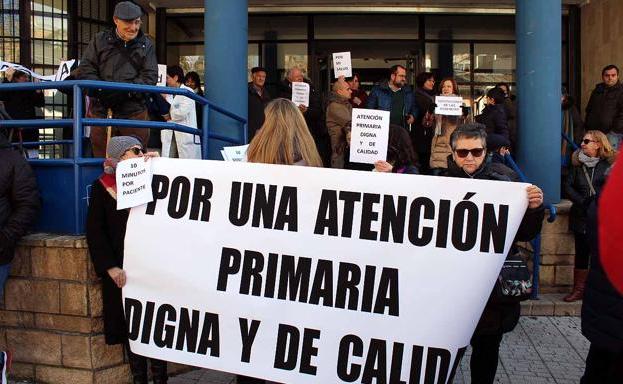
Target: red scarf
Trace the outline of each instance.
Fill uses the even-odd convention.
[[[115,174],[111,174],[103,173],[98,180],[100,183],[110,195],[112,198],[116,200],[117,193],[116,180]]]

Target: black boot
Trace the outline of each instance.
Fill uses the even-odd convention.
[[[167,363],[166,361],[150,358],[153,384],[166,384],[168,380],[167,367]]]
[[[133,353],[128,349],[128,354],[129,362],[134,384],[148,384],[147,365],[147,358]]]

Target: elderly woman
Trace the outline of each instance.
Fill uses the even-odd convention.
[[[518,322],[520,314],[520,303],[511,296],[500,296],[499,281],[496,281],[494,289],[485,307],[470,343],[472,347],[472,353],[470,362],[471,376],[471,383],[488,384],[493,383],[498,365],[499,347],[504,334],[513,330]],[[452,152],[448,160],[448,167],[443,176],[504,181],[508,182],[518,181],[518,177],[512,170],[501,164],[485,161],[487,136],[484,125],[478,123],[461,125],[452,134],[450,140]],[[528,241],[535,237],[540,231],[544,215],[543,200],[543,193],[537,186],[531,185],[527,187],[526,198],[528,202],[528,206],[515,238],[516,241]],[[515,248],[514,243],[511,250]]]
[[[148,384],[147,363],[147,358],[135,354],[129,349],[126,325],[122,303],[121,288],[126,284],[126,275],[123,269],[124,241],[127,221],[129,214],[129,209],[117,210],[116,205],[117,190],[115,176],[116,165],[120,161],[140,157],[144,157],[146,161],[150,158],[159,156],[156,152],[145,153],[141,143],[137,138],[130,136],[118,136],[110,138],[106,151],[108,156],[104,164],[104,172],[92,185],[89,202],[86,232],[90,255],[97,274],[102,280],[102,287],[105,341],[109,345],[124,344],[128,354],[134,384]],[[153,384],[163,384],[167,382],[167,366],[165,361],[150,359],[153,379]]]
[[[607,170],[615,160],[616,153],[609,142],[605,134],[600,131],[592,130],[585,133],[581,142],[581,148],[573,153],[571,162],[572,166],[567,176],[564,187],[566,195],[573,203],[570,213],[569,227],[574,232],[576,253],[575,257],[574,284],[572,292],[563,299],[569,303],[583,298],[584,288],[588,272],[589,258],[589,243],[587,235],[587,210],[596,193],[595,188],[599,185]]]

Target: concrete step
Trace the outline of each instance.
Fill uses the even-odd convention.
[[[570,303],[565,302],[561,299],[567,294],[546,293],[540,295],[538,300],[527,300],[521,303],[521,314],[524,316],[580,316],[581,311],[582,301],[578,301]]]

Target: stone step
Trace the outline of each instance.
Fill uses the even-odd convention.
[[[548,294],[541,294],[538,300],[527,300],[521,303],[521,314],[524,316],[580,316],[581,311],[582,301],[578,301],[570,303],[563,301],[562,298],[567,294],[546,293]]]

